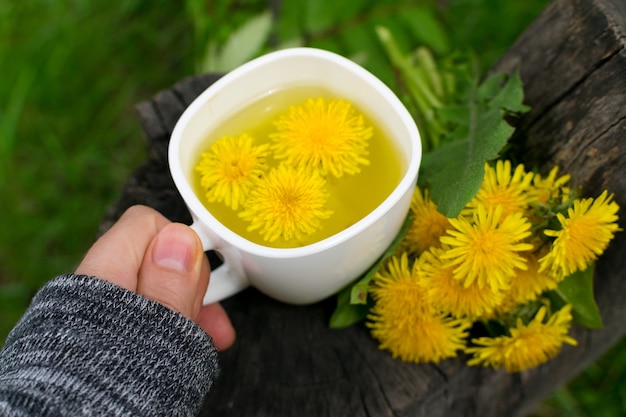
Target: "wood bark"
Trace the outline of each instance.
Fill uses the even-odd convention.
[[[575,327],[571,334],[580,342],[577,347],[565,346],[559,356],[542,366],[517,374],[466,366],[462,357],[435,364],[414,365],[395,360],[386,352],[380,351],[363,324],[340,330],[329,330],[327,323],[335,304],[333,299],[309,306],[292,306],[273,301],[251,288],[223,302],[238,333],[238,339],[233,348],[221,354],[223,372],[206,400],[202,415],[241,416],[523,416],[554,389],[574,376],[612,346],[626,333],[625,233],[620,233],[597,265],[595,276],[595,292],[605,326],[601,331]],[[555,163],[572,176],[572,183],[582,187],[587,195],[596,196],[604,189],[610,190],[621,207],[626,207],[626,7],[624,0],[554,0],[494,67],[491,72],[520,72],[525,87],[525,101],[533,109],[520,119],[512,143],[521,162],[547,172]],[[102,221],[101,233],[109,227],[132,204],[144,204],[155,208],[172,220],[190,223],[190,217],[169,175],[166,156],[169,137],[176,122],[188,104],[220,75],[210,74],[186,79],[136,107],[150,149],[147,159],[128,180],[119,198]],[[211,263],[216,266],[220,259],[209,253]]]

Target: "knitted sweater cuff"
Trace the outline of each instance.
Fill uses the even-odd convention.
[[[37,294],[28,310],[9,336],[0,354],[0,415],[39,415],[191,416],[197,413],[218,372],[217,353],[208,335],[192,321],[160,304],[137,294],[95,277],[63,275],[50,282]]]

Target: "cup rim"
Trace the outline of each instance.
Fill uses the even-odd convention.
[[[420,134],[414,120],[400,100],[387,85],[367,70],[349,59],[330,51],[308,47],[296,47],[275,51],[254,59],[229,72],[208,87],[186,108],[173,129],[168,147],[168,160],[170,172],[177,188],[195,220],[199,221],[222,240],[248,253],[270,258],[294,258],[324,251],[334,247],[350,239],[376,222],[397,203],[411,186],[415,187],[422,154]],[[411,151],[409,163],[403,176],[391,193],[372,211],[349,227],[331,236],[305,246],[290,248],[278,248],[266,246],[253,242],[232,231],[211,214],[196,195],[188,181],[180,163],[180,144],[184,128],[195,115],[200,107],[214,96],[225,86],[258,68],[283,59],[297,56],[318,58],[329,61],[352,72],[384,96],[388,103],[396,112],[410,133]],[[219,250],[222,245],[217,245],[215,249]]]

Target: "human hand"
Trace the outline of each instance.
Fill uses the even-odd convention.
[[[113,227],[94,243],[76,270],[77,274],[95,276],[106,280],[158,302],[182,314],[198,323],[213,339],[215,345],[218,350],[225,350],[234,343],[235,332],[226,313],[219,303],[203,306],[202,301],[209,282],[210,268],[198,236],[188,226],[178,223],[172,223],[153,209],[143,206],[133,206],[127,210]]]

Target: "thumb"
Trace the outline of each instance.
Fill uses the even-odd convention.
[[[204,255],[201,243],[196,234],[187,226],[177,223],[171,223],[164,227],[152,240],[146,252],[139,271],[137,292],[193,319],[200,307],[198,300],[198,294],[207,288],[208,276],[208,268],[203,268]]]

